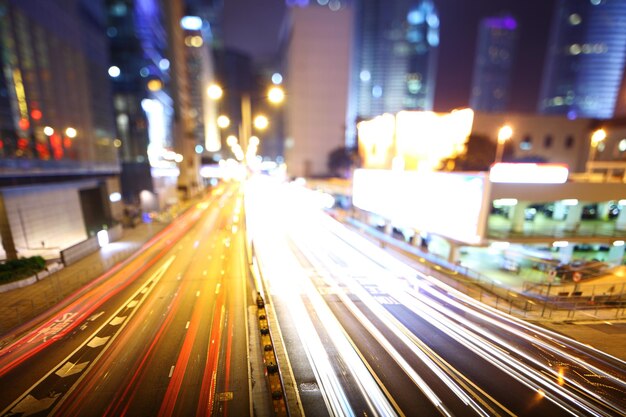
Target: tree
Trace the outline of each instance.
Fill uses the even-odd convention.
[[[328,156],[327,168],[332,176],[343,178],[349,178],[352,170],[354,168],[358,165],[358,153],[355,148],[339,147],[330,152]]]
[[[455,164],[454,171],[488,171],[494,162],[497,144],[487,136],[477,135],[470,135],[469,139],[466,145],[466,152],[453,160]],[[513,154],[513,144],[509,142],[504,143],[503,158],[503,162],[510,161]]]

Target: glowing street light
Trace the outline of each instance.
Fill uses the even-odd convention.
[[[229,147],[232,147],[238,143],[238,138],[232,135],[231,135],[226,138],[226,142]]]
[[[222,89],[219,85],[215,84],[211,84],[207,89],[207,94],[209,98],[213,100],[217,100],[221,98],[223,94],[223,90]]]
[[[595,160],[597,149],[600,144],[606,139],[607,135],[606,131],[601,128],[594,131],[591,136],[590,151],[589,155],[588,162],[591,162]],[[591,167],[587,166],[587,170],[589,171]]]
[[[276,104],[282,103],[284,101],[285,95],[283,89],[277,86],[274,86],[269,89],[268,94],[268,99],[271,103]]]
[[[53,128],[49,126],[45,126],[43,130],[43,133],[47,136],[52,136],[54,134],[54,130]]]
[[[259,115],[255,117],[254,122],[254,126],[256,129],[263,130],[267,128],[269,124],[269,121],[267,117],[263,115]]]
[[[269,125],[269,119],[265,116],[259,115],[252,120],[251,109],[251,98],[249,94],[242,94],[241,99],[241,123],[239,127],[239,139],[241,142],[241,146],[246,147],[248,141],[252,136],[252,131],[253,127],[260,130],[266,129]],[[285,96],[283,89],[277,86],[273,86],[268,91],[267,99],[274,104],[279,104],[284,100]],[[207,89],[207,93],[210,99],[217,100],[223,96],[223,90],[218,84],[211,84]],[[220,116],[217,121],[218,126],[222,128],[229,127],[230,121],[226,123],[225,116]],[[231,142],[236,144],[239,141],[233,136]],[[229,142],[230,136],[227,139],[227,144],[232,147],[234,146]],[[243,157],[243,152],[237,152],[236,155]]]
[[[75,128],[69,127],[65,130],[65,132],[66,136],[70,138],[75,138],[77,135],[77,131]]]
[[[502,161],[503,152],[504,148],[504,144],[511,139],[513,132],[512,128],[508,125],[504,125],[499,129],[498,133],[496,153],[495,162],[498,163]]]
[[[230,126],[230,120],[227,116],[223,115],[220,115],[217,119],[217,124],[219,128],[224,129]]]

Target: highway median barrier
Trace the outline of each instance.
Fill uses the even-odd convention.
[[[271,332],[269,326],[264,300],[260,293],[256,298],[258,324],[263,352],[263,359],[266,370],[266,375],[269,386],[270,395],[273,403],[274,415],[278,417],[289,416],[290,414],[288,411],[283,381],[275,351]]]

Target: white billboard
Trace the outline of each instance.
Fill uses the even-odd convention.
[[[353,204],[360,209],[377,214],[391,221],[394,225],[413,228],[418,231],[432,233],[470,244],[481,243],[486,229],[486,223],[490,207],[489,196],[489,182],[485,174],[479,173],[466,174],[454,173],[377,170],[360,169],[355,171],[353,179]]]

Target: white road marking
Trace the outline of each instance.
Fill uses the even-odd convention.
[[[216,287],[215,294],[218,294],[220,290],[221,285],[219,282]]]
[[[40,400],[29,394],[19,403],[16,406],[12,411],[16,413],[23,413],[22,415],[23,417],[32,415],[37,414],[47,409],[56,401],[57,397],[61,395],[61,393],[55,393],[55,394]]]
[[[170,371],[168,377],[169,378],[171,378],[172,377],[175,366],[173,364],[170,369]]]
[[[190,321],[187,321],[185,328],[186,329],[188,329],[190,325]]]
[[[119,325],[119,324],[123,323],[126,318],[126,316],[117,316],[109,322],[110,325],[115,326]]]
[[[106,337],[95,337],[86,345],[93,348],[94,348],[98,347],[104,344],[108,341],[110,337],[108,336]]]
[[[73,363],[68,361],[60,368],[54,373],[60,377],[65,377],[82,372],[86,368],[89,363],[89,361],[78,364]]]
[[[93,315],[88,318],[88,321],[94,321],[106,312],[102,311],[98,313]]]
[[[129,308],[133,308],[140,302],[136,300],[134,300],[129,303],[128,303],[126,307]]]

